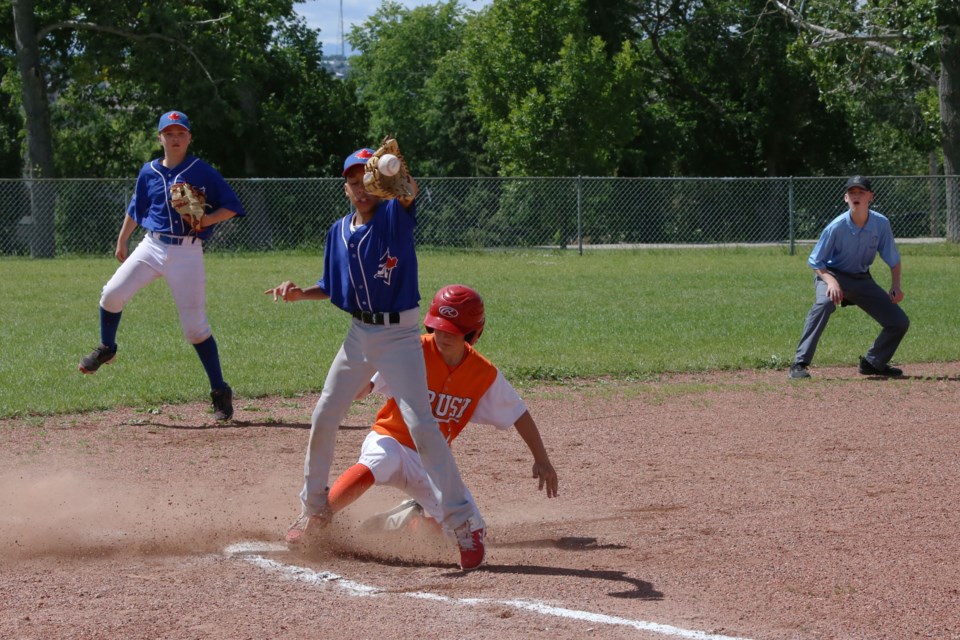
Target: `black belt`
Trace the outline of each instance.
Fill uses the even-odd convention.
[[[151,231],[151,236],[155,239],[164,244],[171,245],[182,245],[184,241],[188,238],[184,236],[174,236]]]
[[[869,271],[858,273],[846,272],[834,269],[827,268],[827,272],[837,276],[847,277],[848,278],[858,280],[867,280],[872,278],[872,277]]]
[[[350,314],[355,318],[366,324],[376,325],[397,324],[400,322],[400,312],[391,312],[387,313],[360,311],[354,311]]]

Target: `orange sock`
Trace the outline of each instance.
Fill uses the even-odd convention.
[[[345,508],[355,501],[368,489],[375,484],[375,479],[369,468],[362,464],[357,463],[348,469],[335,481],[328,494],[328,500],[331,510],[335,513]]]

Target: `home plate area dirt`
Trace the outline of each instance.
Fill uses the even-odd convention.
[[[912,364],[902,380],[861,377],[853,367],[818,368],[812,380],[790,381],[783,370],[674,375],[646,381],[589,381],[522,389],[560,476],[560,497],[548,500],[531,477],[532,458],[517,433],[472,425],[454,444],[454,454],[489,526],[487,564],[476,572],[459,572],[455,544],[426,536],[367,531],[362,524],[373,514],[399,503],[402,493],[377,486],[340,515],[310,550],[290,550],[281,538],[296,514],[313,397],[237,399],[235,421],[223,426],[213,423],[205,403],[0,421],[0,638],[376,638],[744,638],[960,638],[960,363]],[[353,465],[377,407],[373,398],[356,405],[338,434],[334,475]]]

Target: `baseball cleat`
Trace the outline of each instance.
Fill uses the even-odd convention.
[[[310,515],[302,512],[293,524],[289,527],[285,537],[287,543],[293,545],[299,545],[303,544],[309,540],[308,532],[314,532],[329,525],[332,517],[328,510],[321,513]]]
[[[214,418],[218,421],[224,421],[229,420],[233,417],[232,390],[228,385],[222,389],[215,390],[211,392],[211,397],[214,410]]]
[[[789,377],[792,379],[799,379],[810,378],[810,374],[808,370],[808,365],[804,364],[797,363],[792,365],[789,370]]]
[[[443,530],[439,523],[425,513],[421,505],[414,499],[408,499],[388,511],[376,514],[367,519],[362,525],[365,530],[371,532],[390,532],[443,536]]]
[[[471,528],[472,518],[453,531],[456,538],[460,553],[459,567],[464,571],[470,571],[476,569],[482,565],[485,557],[485,547],[484,542],[485,530],[482,526],[478,528]]]
[[[111,349],[105,345],[101,344],[88,355],[82,358],[77,368],[84,374],[92,374],[96,372],[101,365],[111,363],[115,359],[117,351],[117,346]]]
[[[896,367],[893,367],[888,364],[878,367],[874,365],[863,357],[859,358],[858,372],[863,375],[894,377],[899,377],[903,375],[902,370]]]

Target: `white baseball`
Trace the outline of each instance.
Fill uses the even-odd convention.
[[[377,166],[381,173],[387,176],[393,176],[397,174],[402,166],[400,160],[395,154],[384,154],[379,160]]]

